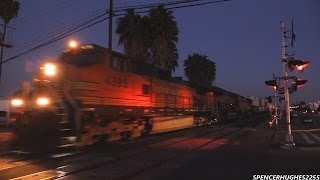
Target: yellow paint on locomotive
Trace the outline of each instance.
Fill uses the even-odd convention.
[[[75,129],[78,137],[77,146],[84,146],[99,141],[110,141],[141,136],[143,132],[157,133],[187,128],[194,126],[194,117],[192,113],[200,109],[200,107],[195,107],[194,97],[199,97],[207,106],[201,106],[202,110],[208,110],[213,103],[213,94],[208,94],[200,95],[192,88],[182,82],[178,83],[171,81],[161,80],[154,77],[132,73],[133,62],[125,56],[115,53],[112,55],[113,61],[109,59],[110,55],[108,50],[103,48],[104,57],[100,60],[94,59],[95,63],[88,63],[91,65],[78,65],[70,60],[67,62],[60,60],[54,63],[59,67],[59,72],[56,77],[49,77],[52,78],[44,83],[50,83],[61,84],[63,97],[52,96],[52,99],[59,101],[71,101],[65,108],[79,108],[76,110],[66,110],[70,112],[80,112],[80,117],[76,123]],[[96,114],[87,121],[83,115],[87,113],[92,113]],[[39,72],[35,77],[39,82],[43,81],[43,75]],[[112,65],[116,60],[127,66],[120,67]],[[81,108],[90,108],[90,111],[82,113]],[[36,89],[41,89],[41,83],[35,83]],[[53,92],[46,89],[47,93]],[[78,116],[75,113],[74,118]],[[104,120],[100,122],[99,118]]]
[[[189,109],[193,108],[193,98],[195,91],[191,88],[185,85],[167,81],[161,80],[154,78],[116,70],[116,69],[109,67],[110,62],[108,58],[104,62],[83,67],[78,67],[71,64],[64,63],[63,68],[68,70],[64,72],[64,77],[70,81],[69,89],[71,97],[80,101],[82,105],[87,107],[96,105],[109,107],[110,106],[136,107],[151,108],[162,108],[166,109],[171,108]],[[85,145],[97,141],[96,137],[107,136],[108,141],[113,141],[123,138],[123,133],[130,133],[130,137],[139,137],[144,130],[144,125],[139,124],[136,120],[126,124],[122,123],[118,118],[118,121],[112,121],[107,125],[102,127],[95,125],[89,125],[87,133],[82,135],[80,144]],[[185,128],[193,126],[193,116],[170,116],[169,118],[159,117],[149,117],[154,120],[152,133],[156,133]],[[141,114],[141,119],[144,114]],[[107,53],[106,58],[109,57]],[[155,114],[151,116],[157,116]]]

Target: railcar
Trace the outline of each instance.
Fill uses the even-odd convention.
[[[40,147],[48,147],[48,149],[55,147],[80,146],[90,145],[99,142],[106,142],[129,138],[181,129],[206,124],[212,114],[213,102],[213,93],[202,89],[201,92],[180,79],[174,79],[165,75],[160,71],[150,65],[132,60],[121,54],[94,44],[88,44],[73,48],[66,49],[61,55],[58,60],[45,63],[35,75],[31,85],[26,84],[12,96],[12,117],[16,122],[16,140],[26,146],[37,144],[36,150]]]

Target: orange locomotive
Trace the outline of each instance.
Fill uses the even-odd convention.
[[[111,141],[141,136],[143,134],[158,133],[191,127],[198,125],[205,124],[210,116],[213,105],[213,93],[203,91],[200,95],[195,88],[190,87],[185,81],[168,77],[163,77],[161,72],[152,66],[139,62],[135,62],[123,55],[94,44],[89,44],[73,49],[68,49],[63,52],[58,61],[45,64],[39,73],[35,75],[32,85],[33,89],[29,88],[23,88],[13,96],[12,103],[13,115],[17,123],[17,139],[28,143],[33,144],[35,137],[41,137],[38,143],[53,144],[49,147],[62,146],[82,146],[104,141]],[[34,136],[30,138],[27,126]],[[44,137],[40,134],[49,132]],[[49,121],[50,126],[45,124]]]

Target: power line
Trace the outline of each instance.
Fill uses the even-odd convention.
[[[55,42],[61,39],[71,35],[82,30],[87,29],[87,28],[92,26],[103,21],[107,20],[109,18],[105,18],[101,20],[84,27],[81,26],[83,26],[91,22],[91,21],[84,24],[78,26],[73,29],[68,31],[61,34],[57,37],[54,37],[49,40],[34,47],[30,49],[16,55],[3,61],[3,63],[5,63],[9,61],[13,60],[19,57],[29,53],[35,50],[39,49]],[[106,13],[103,15],[98,16],[100,17],[93,18],[96,20],[101,17],[105,15]]]
[[[117,7],[114,8],[116,12],[118,9],[118,11],[122,11],[130,8],[135,9],[151,8],[154,7],[161,5],[166,6],[178,4],[194,2],[205,1],[203,0],[182,0],[173,2],[159,3],[155,3],[140,5],[133,6]]]
[[[196,2],[205,1],[203,0],[182,0],[174,2],[160,3],[147,4],[134,6],[118,7],[115,8],[119,9],[114,12],[118,12],[125,11],[125,9],[129,8],[133,8],[140,9],[151,8],[160,5],[168,6],[173,5],[185,3]],[[40,39],[41,38],[37,38],[40,40],[35,40],[28,44],[24,43],[22,44],[27,44],[23,47],[33,46],[32,45],[37,43],[41,41],[42,40],[49,39],[47,37]],[[74,27],[70,27],[70,30],[74,29]],[[62,33],[65,31],[61,31],[57,33]],[[66,32],[70,31],[67,28]],[[86,22],[85,22],[81,24],[84,24],[85,26]],[[24,48],[19,48],[22,49],[26,49]],[[59,36],[60,35],[56,36],[59,37]],[[172,8],[167,8],[170,9]],[[52,34],[51,32],[50,34]]]
[[[66,37],[83,30],[93,26],[106,20],[110,18],[108,17],[104,18],[100,20],[97,20],[107,14],[107,12],[105,12],[98,17],[91,19],[91,20],[84,23],[56,37],[54,37],[47,41],[30,49],[18,54],[3,61],[3,63],[5,63],[13,60],[24,55],[41,48],[53,43]],[[225,2],[230,1],[232,0],[216,0],[214,1],[204,2],[200,3],[185,5],[180,5],[179,7],[179,4],[184,4],[187,2],[185,1],[179,1],[180,3],[178,4],[174,4],[178,6],[171,7],[165,8],[168,9],[178,9],[182,8],[198,6],[210,4]],[[144,10],[140,11],[135,12],[138,14],[150,12],[150,10]],[[125,15],[127,13],[122,13],[124,14],[118,14],[114,15],[114,17],[121,16]],[[199,2],[204,0],[192,0],[192,2]],[[147,8],[150,8],[158,6],[160,4],[157,4],[149,7]],[[135,9],[144,9],[147,7],[139,7]],[[162,5],[167,3],[160,3]],[[171,4],[166,6],[169,6],[173,3],[168,3]],[[117,12],[121,12],[120,10]]]
[[[57,31],[48,32],[46,36],[39,37],[35,39],[30,42],[27,42],[19,43],[23,46],[19,46],[19,50],[21,51],[27,49],[31,46],[33,46],[39,43],[44,42],[51,38],[53,36],[58,36],[63,33],[73,29],[76,27],[80,26],[86,23],[87,22],[91,22],[91,20],[95,18],[100,16],[101,15],[106,14],[100,12],[105,12],[105,10],[103,11],[99,10],[99,11],[87,17],[81,19],[76,22],[75,22],[70,25],[66,26],[61,29],[61,28]],[[12,50],[11,53],[12,55]]]

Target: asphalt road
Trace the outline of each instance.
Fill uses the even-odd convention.
[[[310,144],[300,139],[295,148],[291,150],[287,150],[280,148],[281,144],[284,140],[285,134],[282,134],[262,126],[259,126],[258,128],[250,130],[248,132],[237,139],[221,147],[208,152],[204,152],[201,157],[188,163],[185,163],[178,168],[165,175],[161,175],[156,179],[238,179],[253,179],[253,175],[295,174],[320,174],[319,164],[320,160],[320,141],[314,144]],[[317,137],[320,137],[320,133],[317,131]]]
[[[285,150],[280,147],[286,132],[281,126],[279,130],[268,127],[268,120],[259,118],[247,120],[231,125],[216,127],[204,127],[189,129],[128,141],[123,141],[97,148],[91,148],[84,150],[45,156],[26,155],[17,153],[4,154],[0,156],[0,179],[18,178],[23,179],[219,179],[253,179],[253,175],[266,174],[320,174],[320,170],[318,165],[320,158],[320,132],[311,129],[292,132],[297,145],[292,150]],[[251,122],[263,120],[257,127]]]

